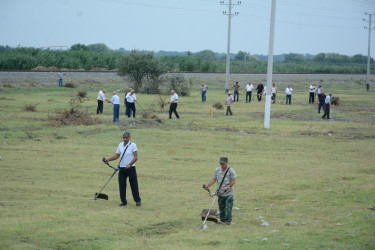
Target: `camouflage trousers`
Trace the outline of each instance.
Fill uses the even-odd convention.
[[[232,212],[233,202],[234,200],[233,195],[230,195],[226,196],[218,196],[218,202],[220,214],[220,221],[225,222],[231,222],[232,220]]]

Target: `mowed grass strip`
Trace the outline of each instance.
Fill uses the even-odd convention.
[[[374,91],[366,92],[363,85],[325,83],[324,89],[341,98],[341,106],[332,107],[333,121],[322,120],[317,112],[317,105],[308,104],[308,86],[294,84],[295,91],[291,106],[286,106],[283,92],[287,84],[280,84],[276,104],[272,105],[271,130],[263,129],[264,100],[258,103],[253,93],[253,101],[249,104],[244,101],[245,95],[241,91],[240,102],[232,104],[233,116],[225,116],[225,110],[217,110],[211,107],[216,102],[225,102],[226,94],[221,90],[224,83],[213,77],[208,79],[207,103],[201,103],[198,84],[206,79],[196,79],[190,98],[180,96],[178,108],[181,120],[168,119],[168,107],[160,111],[157,96],[137,94],[138,101],[146,111],[137,106],[137,119],[124,118],[124,105],[120,110],[120,124],[112,125],[112,105],[105,104],[100,124],[84,126],[51,127],[47,117],[57,109],[67,109],[69,100],[80,88],[88,91],[88,99],[81,105],[95,114],[97,91],[106,87],[108,99],[112,90],[128,88],[123,83],[99,84],[105,80],[77,83],[76,90],[43,85],[35,87],[16,85],[12,88],[0,87],[0,134],[1,138],[0,151],[0,249],[83,249],[87,248],[108,249],[138,248],[143,249],[238,249],[261,248],[267,249],[284,248],[342,248],[371,249],[375,244],[375,211],[368,209],[375,206],[375,167],[372,163],[375,144]],[[118,208],[119,200],[117,174],[109,183],[104,191],[110,200],[94,200],[94,195],[114,172],[100,160],[113,155],[125,129],[130,131],[139,151],[137,166],[142,206],[137,208],[128,189],[128,207]],[[201,186],[209,181],[221,155],[226,155],[237,174],[233,215],[234,225],[227,227],[209,223],[209,230],[201,231],[200,211],[210,206],[212,199]],[[23,107],[28,103],[38,103],[36,112],[26,112]],[[153,119],[141,118],[144,112],[158,117]],[[260,226],[265,220],[270,226]],[[214,114],[210,118],[210,108]]]

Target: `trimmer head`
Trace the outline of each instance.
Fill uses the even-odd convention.
[[[108,195],[107,195],[103,193],[95,193],[95,197],[94,200],[99,199],[103,199],[108,200]]]

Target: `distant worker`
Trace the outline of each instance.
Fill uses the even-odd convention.
[[[249,103],[251,102],[252,92],[252,91],[254,88],[253,83],[252,85],[250,81],[246,86],[245,88],[246,96],[246,103],[249,102]]]
[[[129,88],[128,91],[125,91],[124,99],[125,111],[125,116],[128,116],[129,109],[129,105],[127,99],[126,101],[126,97],[131,90],[132,92],[132,88]],[[130,112],[130,117],[131,115],[131,110]]]
[[[314,104],[315,92],[316,94],[316,88],[315,84],[311,84],[309,88],[309,104]]]
[[[170,102],[167,103],[170,104],[169,115],[169,119],[173,118],[172,117],[172,112],[174,113],[178,120],[180,118],[177,112],[178,97],[177,92],[176,94],[174,90],[171,90],[171,98]]]
[[[120,104],[120,100],[119,96],[118,96],[116,91],[113,91],[113,95],[110,101],[113,105],[113,123],[118,122],[119,122],[119,116]]]
[[[98,94],[97,101],[98,105],[97,106],[97,112],[95,113],[99,114],[102,114],[103,112],[103,101],[108,101],[106,102],[110,103],[105,96],[106,90],[104,89],[102,90],[100,90]]]
[[[201,89],[202,102],[206,102],[206,94],[208,87],[206,84],[202,83],[201,84],[200,90]]]
[[[234,94],[233,99],[234,97],[234,103],[236,100],[236,95],[237,97],[237,103],[239,100],[239,96],[240,86],[238,82],[236,82],[233,87],[234,87]]]
[[[132,89],[131,91],[127,93],[126,98],[125,98],[127,102],[129,108],[128,113],[128,118],[132,117],[131,116],[131,113],[133,113],[133,118],[135,118],[135,114],[136,110],[135,105],[136,98],[135,91]]]
[[[58,86],[61,87],[63,86],[63,73],[60,71],[58,74]]]
[[[258,101],[261,101],[264,88],[263,84],[261,82],[260,80],[256,88],[257,92],[257,95]]]
[[[322,107],[323,111],[324,113],[325,111],[324,112],[325,108],[325,102],[326,96],[323,90],[322,90],[320,94],[318,94],[318,101],[319,103],[318,108],[318,112],[319,114]]]
[[[286,98],[286,105],[288,105],[288,101],[290,106],[291,104],[291,100],[293,89],[292,90],[290,83],[286,89],[285,88]]]
[[[325,102],[325,108],[324,112],[325,110],[323,117],[322,115],[323,120],[326,116],[328,118],[326,119],[331,119],[330,116],[330,111],[331,101],[332,93],[328,93],[330,94],[326,97]]]
[[[272,94],[271,98],[273,101],[272,103],[274,104],[276,100],[277,88],[275,83],[272,84],[271,94]]]
[[[226,102],[227,109],[226,114],[227,117],[229,112],[232,117],[232,115],[231,106],[234,101],[234,99],[232,95],[231,96],[231,92],[228,92],[228,94]]]

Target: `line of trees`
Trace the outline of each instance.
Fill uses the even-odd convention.
[[[38,66],[42,66],[49,67],[53,66],[59,68],[90,70],[97,67],[104,68],[108,70],[119,69],[118,64],[124,54],[129,54],[132,52],[122,49],[114,51],[104,44],[93,44],[89,45],[79,44],[75,44],[67,51],[47,50],[20,47],[16,48],[12,48],[8,46],[0,46],[0,70],[30,70]],[[301,54],[289,53],[275,56],[274,65],[274,73],[346,73],[365,74],[367,70],[367,56],[361,55],[347,56],[334,53],[320,53],[315,56],[307,54]],[[139,51],[139,53],[152,54],[152,58],[158,58],[168,71],[203,72],[225,72],[226,62],[226,56],[222,53],[217,53],[210,50],[204,50],[196,53],[188,52],[168,52],[164,51],[157,53],[149,51]],[[267,63],[266,56],[258,55],[250,55],[250,52],[239,51],[238,53],[231,56],[231,72],[236,73],[266,73],[267,69]],[[375,70],[374,63],[374,59],[371,57],[371,71]]]

